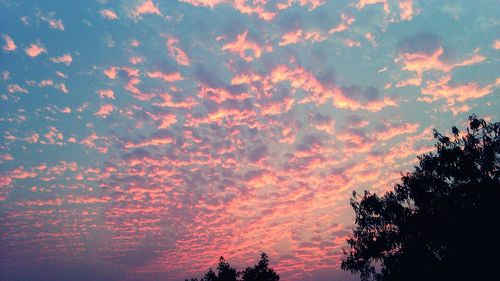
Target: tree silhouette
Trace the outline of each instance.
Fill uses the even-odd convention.
[[[466,134],[462,136],[457,128],[453,126],[451,138],[434,131],[434,136],[438,140],[435,154],[430,153],[419,156],[419,165],[413,172],[402,175],[401,183],[396,185],[393,190],[381,196],[365,191],[361,197],[354,192],[350,203],[355,212],[355,227],[352,234],[347,240],[350,249],[344,249],[345,256],[341,264],[342,269],[360,274],[362,280],[390,281],[397,280],[491,280],[499,260],[499,244],[498,225],[500,214],[500,123],[488,123],[474,115],[468,118],[470,122]]]
[[[230,266],[228,262],[226,262],[224,258],[221,256],[219,260],[218,271],[218,281],[237,281],[238,274],[235,268]]]
[[[238,277],[242,274],[242,281],[279,281],[280,277],[272,268],[268,268],[269,262],[268,257],[266,253],[261,253],[261,260],[254,267],[249,267],[245,270],[241,272],[237,272],[235,268],[231,266],[221,255],[217,269],[218,273],[217,274],[210,268],[203,278],[202,277],[199,281],[238,281]],[[198,281],[197,277],[196,278],[186,279],[184,281]]]
[[[272,268],[268,268],[269,262],[268,257],[266,253],[261,253],[261,259],[258,264],[253,267],[248,267],[245,271],[241,272],[243,281],[278,281],[281,279]]]

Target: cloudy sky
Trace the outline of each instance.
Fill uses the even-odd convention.
[[[352,190],[386,191],[399,180],[400,172],[412,169],[417,155],[433,149],[432,128],[447,132],[455,124],[461,129],[470,113],[498,122],[500,74],[500,6],[498,1],[384,0],[228,0],[26,1],[0,0],[0,280],[83,280],[182,280],[187,277],[200,276],[222,256],[239,269],[256,263],[261,252],[269,253],[271,264],[284,280],[357,280],[339,269],[345,240],[354,222],[349,200]]]

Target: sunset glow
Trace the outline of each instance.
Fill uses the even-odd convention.
[[[417,155],[433,150],[433,127],[446,133],[452,125],[463,125],[472,112],[488,120],[498,120],[500,84],[500,7],[497,1],[341,0],[225,0],[23,1],[5,0],[0,5],[0,280],[93,280],[97,281],[178,280],[201,275],[222,256],[239,269],[253,264],[264,251],[283,281],[360,280],[357,276],[339,270],[346,238],[353,226],[353,212],[348,202],[353,190],[386,191],[417,163]]]

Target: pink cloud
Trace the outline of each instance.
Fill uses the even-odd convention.
[[[47,79],[40,81],[38,84],[39,88],[40,87],[52,86],[54,83],[52,79]]]
[[[7,175],[4,175],[0,174],[0,187],[6,187],[12,184],[12,178]],[[6,196],[1,193],[0,194],[0,201],[2,201],[6,200]]]
[[[160,72],[161,71],[155,71],[153,72],[147,72],[146,75],[150,78],[154,78],[161,79],[167,82],[173,82],[183,80],[183,78],[179,72],[169,73],[168,74]]]
[[[492,46],[495,50],[500,50],[500,40],[498,39],[496,40],[495,40]]]
[[[114,92],[110,89],[101,89],[103,90],[99,90],[98,93],[100,98],[105,99],[103,98],[115,99],[114,94]]]
[[[419,100],[429,103],[440,99],[446,99],[448,106],[453,105],[457,102],[464,102],[471,99],[475,99],[483,97],[492,93],[494,89],[500,86],[500,79],[498,79],[494,82],[485,86],[481,86],[475,82],[469,82],[464,84],[456,83],[450,83],[451,79],[451,75],[446,75],[435,81],[429,81],[422,90],[423,97],[419,98]]]
[[[20,166],[8,172],[9,176],[14,179],[22,179],[33,178],[37,176],[38,174],[34,170],[28,171],[22,166]]]
[[[61,92],[65,93],[69,93],[69,91],[65,83],[58,83],[60,84],[56,85],[56,89],[57,87]]]
[[[176,61],[179,65],[188,66],[190,65],[190,61],[188,57],[184,51],[176,45],[179,43],[179,40],[171,37],[167,39],[167,48],[170,56],[176,60]]]
[[[243,33],[238,35],[236,41],[225,44],[222,48],[223,51],[227,50],[228,51],[239,54],[242,59],[248,62],[253,61],[254,58],[260,58],[263,52],[272,52],[272,46],[261,46],[257,43],[252,41],[247,40],[248,30]],[[252,54],[248,54],[248,50],[252,50]]]
[[[223,3],[227,3],[230,1],[224,0],[181,0],[181,2],[189,3],[190,4],[194,6],[203,6],[213,8],[218,5]]]
[[[24,93],[28,93],[28,90],[25,88],[20,86],[20,85],[15,84],[11,84],[7,86],[7,91],[10,93],[14,93],[19,92]]]
[[[360,10],[364,8],[366,5],[383,4],[384,10],[388,15],[389,11],[389,5],[387,1],[388,0],[358,0],[360,1],[356,4],[356,8]]]
[[[110,79],[115,79],[117,75],[117,70],[120,68],[115,67],[111,67],[105,70],[104,71],[105,76],[106,76]]]
[[[56,63],[62,63],[68,66],[72,63],[73,60],[71,55],[69,54],[65,54],[59,57],[51,57],[50,60]]]
[[[109,20],[114,20],[118,19],[118,17],[116,13],[113,10],[109,9],[102,9],[104,10],[100,10],[99,12],[103,18],[105,18]]]
[[[48,23],[50,28],[52,29],[56,29],[62,31],[64,31],[65,30],[64,25],[61,19],[56,19],[55,16],[55,12],[49,12],[48,14],[44,15],[40,13],[37,14],[37,18],[38,17],[42,20]]]
[[[186,109],[190,109],[198,105],[198,101],[197,103],[196,100],[191,97],[187,97],[183,100],[174,99],[172,96],[167,93],[163,93],[158,96],[162,101],[163,102],[160,102],[154,103],[155,106]]]
[[[413,133],[416,132],[419,127],[420,126],[416,123],[404,123],[399,125],[393,126],[390,125],[385,128],[382,129],[374,134],[374,138],[378,141],[386,141],[392,138],[396,137],[400,135]]]
[[[145,61],[144,57],[135,56],[130,58],[129,57],[129,62],[134,65],[142,63]]]
[[[355,20],[355,18],[351,16],[349,16],[345,14],[341,14],[341,23],[334,27],[329,30],[329,33],[335,33],[342,32],[350,28],[348,27],[353,24]]]
[[[279,42],[279,46],[284,46],[286,45],[298,43],[302,39],[303,31],[300,29],[296,29],[298,30],[292,31],[287,33],[282,36],[282,40]]]
[[[401,11],[400,16],[402,20],[411,20],[413,17],[415,13],[415,11],[413,7],[413,0],[400,0],[398,1]]]
[[[309,11],[313,10],[322,5],[325,3],[325,0],[299,0],[298,3],[299,1],[300,6],[304,6],[308,5],[310,6]]]
[[[239,101],[244,100],[250,97],[250,95],[246,93],[233,93],[223,88],[217,88],[209,87],[204,85],[200,85],[198,95],[200,98],[207,99],[211,100],[219,104],[227,100],[237,100]]]
[[[25,53],[29,56],[32,57],[36,57],[41,54],[43,53],[47,53],[47,51],[44,46],[38,43],[31,43],[29,47],[25,49]]]
[[[444,72],[449,72],[455,68],[460,67],[476,64],[484,61],[486,58],[478,53],[478,49],[474,51],[472,55],[468,58],[462,61],[455,63],[448,63],[443,60],[444,49],[441,46],[431,53],[417,52],[412,53],[408,52],[403,52],[394,60],[397,62],[401,62],[404,70],[415,72],[420,75],[422,73],[426,71],[433,70],[438,70]]]
[[[65,113],[68,114],[72,112],[71,108],[67,107],[65,107],[60,110],[61,113]]]
[[[134,11],[132,13],[133,18],[137,18],[136,19],[141,17],[141,15],[148,14],[153,14],[160,15],[161,17],[161,13],[159,9],[156,5],[152,0],[146,0],[139,5],[135,7]]]
[[[13,159],[12,155],[8,153],[4,154],[0,154],[0,162],[3,161],[12,161]]]
[[[264,6],[265,5],[267,1],[253,1],[253,5],[246,3],[249,1],[245,0],[234,0],[234,1],[233,5],[235,9],[241,12],[241,13],[250,15],[255,13],[261,19],[265,21],[269,21],[273,19],[276,14],[276,13],[266,10]]]
[[[49,23],[49,27],[53,29],[57,29],[63,31],[65,30],[63,23],[61,19],[51,19],[47,22]]]
[[[148,146],[160,146],[169,144],[174,143],[175,139],[172,136],[172,135],[165,131],[159,131],[156,133],[152,134],[149,138],[135,142],[128,142],[124,144],[124,148],[127,149],[143,147]]]
[[[101,105],[99,109],[99,110],[94,114],[100,118],[105,118],[114,110],[114,106],[110,104],[103,104],[105,105]]]
[[[63,134],[59,131],[58,131],[56,127],[51,126],[50,125],[49,130],[46,134],[43,135],[45,139],[40,141],[41,144],[48,144],[59,145],[63,145],[62,141],[64,138]]]
[[[29,143],[36,143],[38,142],[40,137],[38,133],[32,133],[30,136],[23,138],[23,140]]]
[[[360,47],[361,45],[361,43],[359,41],[351,39],[345,39],[344,41],[344,45],[345,45],[350,48],[356,47]]]
[[[140,71],[141,70],[128,67],[120,67],[112,66],[102,72],[104,73],[104,75],[108,77],[110,79],[116,79],[118,74],[118,71],[122,71],[126,72],[128,77],[138,77]]]
[[[3,34],[2,37],[4,38],[5,42],[4,47],[3,45],[3,50],[10,52],[11,51],[15,51],[17,48],[16,44],[14,42],[11,37],[5,34]]]
[[[301,42],[303,43],[309,41],[314,43],[315,42],[319,42],[323,41],[327,38],[318,31],[312,31],[304,32],[300,29],[296,29],[298,30],[292,31],[283,35],[281,42],[279,42],[279,46],[284,46],[290,44],[295,44]]]
[[[152,119],[158,123],[158,128],[161,129],[166,129],[172,125],[178,122],[176,115],[172,114],[160,114],[156,115],[149,113],[147,114],[150,115]]]
[[[270,82],[275,83],[283,81],[289,81],[292,87],[302,89],[308,92],[309,94],[297,103],[302,104],[312,102],[319,104],[325,104],[330,98],[333,102],[333,105],[339,108],[345,108],[353,110],[362,109],[375,112],[379,111],[383,108],[389,106],[397,106],[396,102],[391,98],[386,96],[381,99],[373,100],[365,102],[361,102],[346,95],[339,87],[323,85],[313,74],[299,67],[292,69],[284,65],[280,65],[271,72],[270,77]]]
[[[331,135],[335,134],[335,122],[332,117],[326,116],[318,113],[311,117],[312,125],[313,127],[320,131],[323,131]]]

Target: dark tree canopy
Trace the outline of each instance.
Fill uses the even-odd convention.
[[[252,267],[248,267],[246,270],[239,272],[227,262],[225,260],[221,255],[217,269],[218,270],[217,274],[210,268],[203,278],[202,277],[199,281],[267,281],[279,281],[280,277],[273,269],[268,267],[269,263],[269,259],[266,253],[261,253],[261,259],[256,265]],[[186,279],[186,281],[198,281],[197,277],[196,278]],[[242,280],[237,278],[242,275]]]
[[[242,275],[242,281],[278,281],[281,279],[272,268],[268,268],[269,260],[267,254],[263,253],[261,255],[261,259],[258,264],[252,267],[249,267],[241,273]]]
[[[419,157],[419,165],[413,172],[402,175],[401,182],[395,186],[393,190],[381,196],[365,191],[362,196],[353,193],[351,204],[355,212],[355,227],[352,235],[347,240],[349,248],[344,250],[345,256],[341,268],[359,274],[362,280],[396,281],[403,280],[491,280],[500,260],[498,223],[500,219],[500,123],[488,123],[472,115],[466,134],[461,134],[455,126],[452,130],[452,137],[445,136],[436,131],[434,135],[437,140],[436,152],[425,154]]]
[[[228,262],[226,262],[224,258],[221,256],[219,260],[218,271],[218,276],[217,281],[237,281],[238,274],[235,268],[230,266]]]

